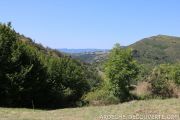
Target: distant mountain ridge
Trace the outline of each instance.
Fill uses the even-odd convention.
[[[72,49],[64,48],[60,48],[62,49],[57,49],[60,51],[66,53],[71,53],[69,54],[78,53],[82,53],[95,52],[99,51],[106,52],[110,50],[108,49],[96,49],[92,48],[82,49]]]

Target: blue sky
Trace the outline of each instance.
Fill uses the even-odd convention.
[[[11,21],[13,26],[16,31],[21,33],[26,36],[30,37],[38,43],[42,43],[44,46],[48,46],[54,48],[111,48],[114,44],[118,42],[122,45],[128,45],[133,43],[140,39],[154,35],[161,34],[176,36],[180,36],[180,0],[0,0],[0,22],[6,22]]]

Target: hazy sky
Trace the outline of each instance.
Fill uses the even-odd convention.
[[[54,48],[111,48],[114,44],[118,42],[122,45],[129,45],[142,38],[152,36],[152,35],[163,34],[176,36],[180,36],[180,0],[0,0],[0,22],[6,22],[11,21],[13,26],[17,32],[24,34],[26,36],[30,37],[38,43],[42,43],[44,46],[48,46]]]

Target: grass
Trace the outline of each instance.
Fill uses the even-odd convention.
[[[146,114],[153,114],[168,115],[177,114],[175,115],[180,115],[180,99],[168,99],[164,100],[152,100],[134,101],[116,105],[104,106],[100,106],[92,107],[94,106],[79,108],[72,108],[53,110],[38,110],[19,108],[0,108],[0,120],[100,120],[102,116],[107,115],[114,115],[117,117],[124,115]],[[180,119],[180,117],[175,119]]]

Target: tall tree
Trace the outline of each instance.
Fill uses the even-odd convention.
[[[28,106],[28,107],[32,106],[32,101],[36,102],[38,105],[43,104],[46,100],[47,102],[47,96],[48,86],[47,88],[48,81],[47,76],[46,69],[43,64],[40,60],[39,58],[40,54],[35,48],[22,42],[16,32],[11,28],[11,24],[9,22],[6,26],[6,24],[0,24],[0,99],[0,104],[8,106]]]
[[[106,64],[105,73],[109,80],[111,85],[111,89],[114,95],[119,98],[121,102],[125,101],[130,99],[131,96],[129,90],[130,92],[130,89],[131,85],[136,78],[138,74],[138,67],[136,61],[133,59],[132,52],[130,49],[125,49],[120,47],[120,44],[115,44],[115,46],[110,52],[108,60]]]
[[[7,73],[9,73],[14,70],[11,69],[12,65],[11,67],[11,62],[12,52],[14,51],[13,49],[16,43],[17,39],[18,39],[14,30],[12,30],[11,25],[11,23],[6,24],[8,25],[4,24],[0,24],[0,96],[1,100],[0,98],[0,103],[3,103],[9,101],[6,99],[9,95],[9,91],[11,82],[9,81],[7,77]]]

